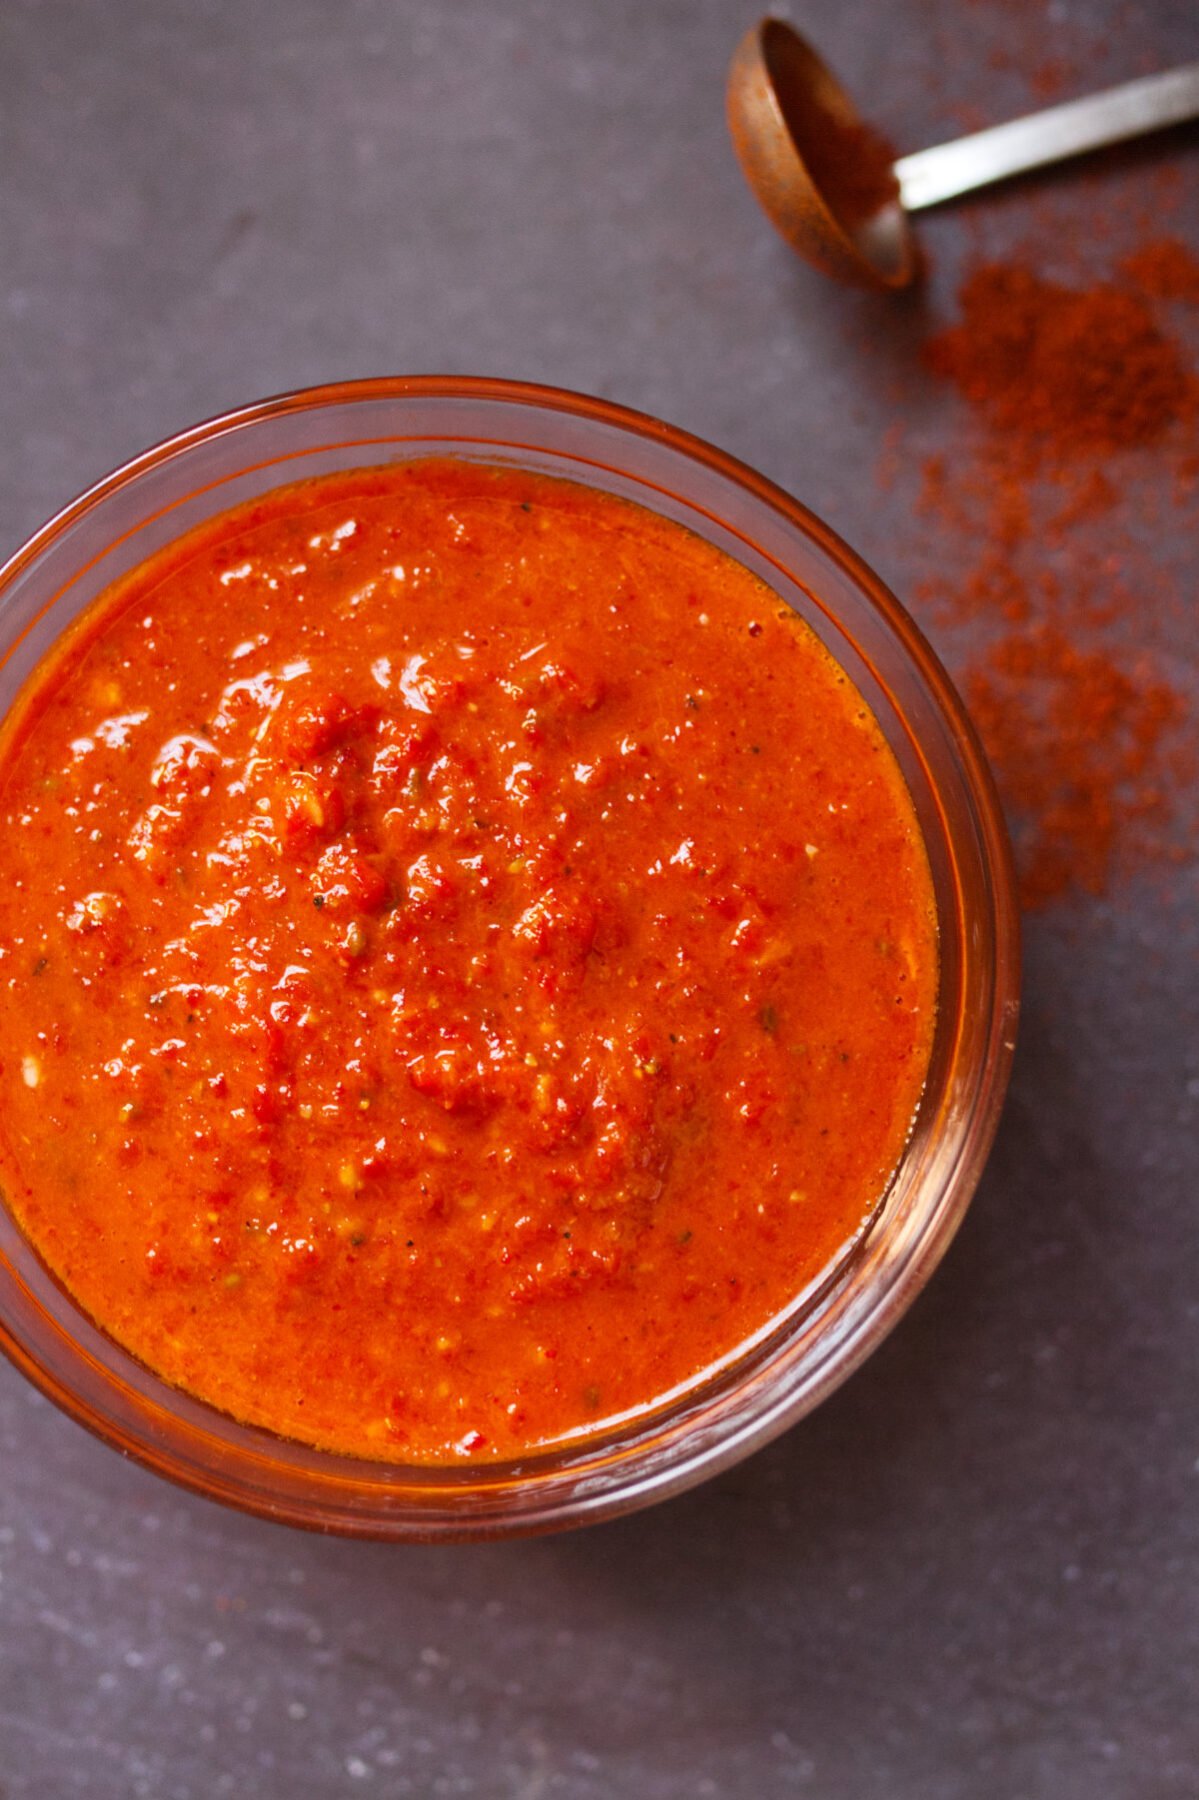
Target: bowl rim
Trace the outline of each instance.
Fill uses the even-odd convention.
[[[676,1493],[744,1458],[814,1408],[858,1367],[898,1322],[940,1262],[965,1215],[996,1132],[1010,1073],[1019,1008],[1020,930],[1012,852],[999,797],[975,727],[956,688],[928,639],[889,587],[832,527],[774,481],[701,437],[623,404],[558,386],[492,377],[430,374],[361,378],[294,389],[212,415],[143,449],[106,474],[48,518],[0,566],[0,608],[12,583],[79,522],[137,481],[206,443],[290,416],[379,401],[459,401],[536,409],[587,421],[624,436],[649,440],[723,478],[808,539],[841,570],[883,620],[947,728],[972,807],[991,929],[990,1020],[971,1097],[969,1129],[962,1133],[954,1166],[941,1179],[945,1200],[894,1284],[831,1365],[820,1369],[799,1400],[787,1394],[711,1444],[609,1492],[528,1509],[515,1519],[430,1516],[423,1523],[378,1516],[315,1515],[311,1506],[214,1479],[213,1473],[184,1465],[145,1431],[140,1437],[99,1416],[80,1393],[40,1363],[4,1315],[0,1315],[0,1350],[47,1397],[104,1443],[189,1490],[247,1513],[318,1531],[393,1541],[446,1541],[536,1534],[615,1517]],[[119,543],[160,515],[150,511],[73,571],[68,587]],[[488,438],[472,431],[461,439],[477,452],[538,448],[507,437]],[[341,440],[343,448],[419,444],[425,434],[393,432],[374,438]],[[236,474],[279,468],[312,452],[297,450],[238,464]],[[0,655],[0,669],[64,591],[59,588]],[[601,471],[622,472],[604,459],[555,450],[555,458]],[[941,790],[915,731],[908,733],[939,809]],[[703,505],[687,497],[689,510],[750,541]],[[191,499],[230,480],[229,472],[187,490]],[[673,491],[638,473],[638,486],[674,496]],[[837,613],[807,588],[814,605],[836,623]],[[313,1450],[312,1456],[348,1465],[354,1461]],[[402,1473],[404,1465],[370,1465],[371,1470]],[[168,1402],[177,1392],[155,1377]],[[434,441],[453,442],[452,429]],[[784,566],[755,544],[757,554]],[[479,1491],[464,1481],[462,1494]]]

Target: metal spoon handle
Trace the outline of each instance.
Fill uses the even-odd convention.
[[[1086,151],[1199,117],[1199,62],[1133,81],[1094,95],[1053,107],[898,159],[895,166],[903,204],[909,211],[928,207],[973,189]]]

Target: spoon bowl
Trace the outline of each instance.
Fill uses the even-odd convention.
[[[810,262],[836,278],[864,287],[899,289],[912,281],[919,267],[919,252],[900,198],[893,147],[862,118],[843,87],[808,42],[781,20],[766,18],[753,27],[740,42],[730,66],[726,97],[730,134],[744,174],[762,206],[783,237]]]

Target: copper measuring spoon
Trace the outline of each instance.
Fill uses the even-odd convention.
[[[730,131],[744,174],[767,215],[792,247],[827,274],[861,285],[896,289],[912,281],[920,262],[908,214],[1008,177],[1199,116],[1199,62],[1138,80],[896,159],[884,139],[862,119],[843,87],[811,46],[784,21],[767,17],[747,33],[735,52],[728,77],[727,104]]]

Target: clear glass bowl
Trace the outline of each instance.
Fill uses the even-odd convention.
[[[548,388],[476,379],[415,377],[325,386],[250,406],[192,429],[132,460],[48,522],[0,571],[0,708],[6,708],[41,656],[84,607],[116,578],[207,517],[287,481],[390,460],[447,453],[568,477],[632,499],[691,529],[759,574],[815,630],[870,704],[907,778],[928,847],[939,913],[942,962],[939,1014],[927,1087],[905,1156],[871,1228],[819,1285],[687,1392],[628,1423],[506,1465],[463,1469],[383,1465],[320,1452],[241,1424],[163,1383],[86,1318],[0,1208],[0,1347],[48,1396],[109,1444],[186,1487],[258,1514],[317,1529],[399,1540],[490,1537],[560,1528],[613,1516],[675,1493],[741,1459],[798,1420],[843,1381],[900,1318],[945,1252],[975,1188],[996,1127],[1010,1066],[1018,1004],[1018,925],[1006,832],[984,758],[957,694],[924,638],[887,588],[819,519],[751,470],[683,432],[611,404]]]

